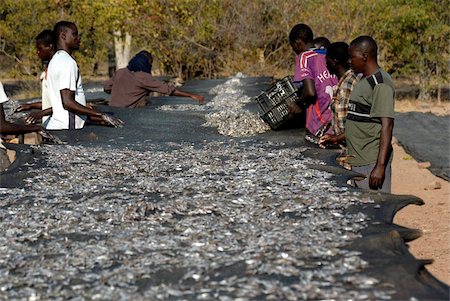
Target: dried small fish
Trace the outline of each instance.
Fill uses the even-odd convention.
[[[253,136],[270,130],[270,127],[262,120],[258,114],[246,110],[244,106],[252,101],[250,97],[244,94],[243,88],[244,84],[241,78],[246,77],[240,73],[223,83],[209,90],[209,94],[215,95],[211,101],[202,106],[187,104],[164,105],[157,108],[157,110],[168,111],[202,111],[206,112],[205,117],[206,121],[202,126],[209,127],[216,127],[221,135],[233,137],[242,137]]]
[[[168,111],[205,111],[206,109],[206,107],[202,105],[194,104],[175,104],[171,105],[164,105],[160,106],[155,110]]]
[[[226,136],[237,137],[241,137],[252,136],[256,134],[263,133],[271,129],[261,118],[260,118],[258,114],[252,113],[248,111],[236,111],[229,110],[225,111],[217,112],[207,114],[205,117],[207,121],[202,126],[217,127],[219,134]]]
[[[46,167],[38,169],[31,168],[24,189],[1,190],[0,206],[7,209],[0,212],[0,230],[4,234],[0,239],[0,279],[2,294],[10,299],[68,299],[72,298],[101,299],[165,300],[175,297],[179,299],[274,299],[278,300],[319,299],[363,299],[367,293],[370,298],[387,298],[394,292],[383,283],[364,274],[367,264],[355,253],[345,249],[347,244],[360,236],[359,232],[367,226],[367,218],[362,214],[347,214],[344,209],[363,200],[360,196],[334,184],[328,173],[307,168],[307,164],[321,164],[321,162],[301,155],[307,148],[289,148],[283,144],[270,142],[261,143],[252,140],[241,142],[214,142],[196,145],[189,143],[170,143],[170,150],[162,150],[156,145],[147,145],[145,151],[126,148],[91,147],[67,145],[42,145],[34,148],[46,159]],[[282,279],[298,279],[293,282]]]

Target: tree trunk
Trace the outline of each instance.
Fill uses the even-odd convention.
[[[438,83],[437,86],[437,97],[438,105],[441,105],[441,76],[440,67],[438,63],[436,66],[436,75]]]
[[[420,92],[419,90],[418,100],[421,101],[425,101],[430,99],[429,83],[430,79],[430,74],[427,68],[427,66],[424,60],[422,58],[422,61],[419,67],[419,86]]]
[[[118,31],[114,31],[114,46],[115,54],[116,70],[122,68],[126,67],[130,58],[131,42],[131,35],[127,32],[125,32],[124,37],[120,30],[116,30]]]

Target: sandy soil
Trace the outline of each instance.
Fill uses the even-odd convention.
[[[450,183],[433,175],[428,169],[424,168],[425,162],[419,163],[406,152],[401,146],[394,142],[394,156],[392,168],[392,194],[409,194],[417,196],[424,200],[425,205],[421,206],[410,205],[399,211],[394,219],[394,223],[411,228],[420,229],[423,233],[422,237],[409,243],[410,251],[417,259],[431,259],[435,261],[426,268],[437,278],[449,285],[450,283]],[[448,116],[450,112],[450,102],[446,101],[440,103],[412,100],[403,100],[396,102],[396,112],[414,112],[432,113],[439,116]],[[438,186],[442,187],[438,189],[430,189]]]
[[[395,106],[396,112],[402,112],[400,113],[409,112],[413,112],[432,113],[438,116],[446,116],[450,114],[450,101],[441,101],[439,104],[436,100],[422,101],[415,100],[409,99],[404,99],[400,101],[396,101]]]
[[[432,259],[435,261],[426,268],[437,278],[450,285],[450,183],[433,175],[428,169],[421,167],[419,163],[413,158],[398,144],[394,144],[394,156],[392,168],[392,193],[397,194],[408,194],[417,196],[424,200],[425,205],[421,206],[410,205],[404,208],[397,213],[394,219],[395,223],[409,228],[420,229],[423,233],[422,237],[409,243],[410,251],[417,259]],[[441,185],[440,189],[429,189]]]

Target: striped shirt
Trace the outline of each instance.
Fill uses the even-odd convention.
[[[344,123],[347,116],[348,110],[348,105],[350,100],[350,96],[353,88],[360,79],[362,75],[358,75],[351,70],[346,71],[343,77],[339,81],[335,89],[334,90],[332,103],[331,103],[330,107],[333,113],[333,128],[335,135],[338,135],[344,133],[345,129]]]

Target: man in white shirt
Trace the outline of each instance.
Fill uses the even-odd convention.
[[[59,21],[55,26],[53,31],[56,39],[56,52],[53,56],[49,64],[47,78],[48,94],[52,108],[52,115],[44,124],[45,128],[50,130],[73,129],[79,129],[83,128],[87,116],[96,121],[99,121],[111,126],[118,127],[124,125],[121,120],[96,111],[86,106],[86,102],[79,70],[76,62],[72,56],[73,51],[79,49],[80,41],[77,28],[74,23],[65,21]]]

